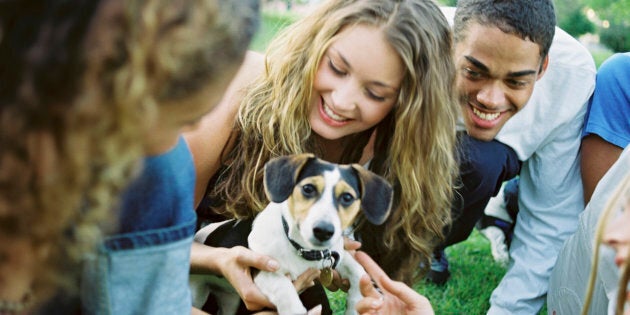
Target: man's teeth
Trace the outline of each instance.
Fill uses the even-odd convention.
[[[338,115],[333,112],[328,106],[324,105],[323,107],[326,114],[331,118],[336,121],[342,122],[347,120],[345,118]]]
[[[474,114],[478,117],[484,120],[491,121],[497,118],[500,114],[501,113],[484,113],[480,111],[474,107],[472,107],[473,111]]]

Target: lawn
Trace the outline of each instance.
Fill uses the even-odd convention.
[[[475,230],[470,238],[466,241],[451,247],[446,250],[449,261],[451,273],[451,279],[443,286],[438,286],[421,282],[413,286],[415,290],[429,298],[437,314],[485,314],[489,306],[489,299],[492,291],[500,281],[505,272],[505,268],[493,261],[490,251],[490,243],[479,233]],[[251,45],[251,49],[262,52],[276,32],[292,22],[296,16],[279,13],[263,12],[263,18],[259,31]],[[328,292],[335,314],[342,314],[345,307],[345,292]],[[598,67],[612,52],[596,52],[593,56]],[[546,307],[543,308],[539,314],[546,314]]]
[[[485,314],[489,306],[489,299],[492,291],[500,281],[506,269],[493,261],[490,251],[490,244],[488,240],[475,230],[468,240],[450,247],[446,251],[450,265],[451,279],[443,286],[438,286],[422,281],[414,285],[414,289],[428,298],[431,302],[436,314],[465,314],[470,315]],[[339,292],[328,292],[335,314],[342,314],[345,306],[345,293]],[[546,314],[546,307],[539,313]]]

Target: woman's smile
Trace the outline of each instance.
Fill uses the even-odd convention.
[[[335,126],[342,126],[348,123],[351,120],[348,118],[346,118],[338,114],[329,106],[326,103],[323,99],[320,99],[320,113],[324,121],[330,125]]]

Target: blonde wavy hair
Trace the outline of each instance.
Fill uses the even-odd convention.
[[[258,6],[255,1],[177,0],[118,0],[51,2],[15,0],[0,3],[0,58],[9,71],[1,71],[2,86],[0,92],[0,237],[12,237],[30,240],[38,267],[34,271],[33,295],[41,301],[59,287],[72,290],[76,285],[78,265],[84,255],[90,251],[106,230],[115,229],[115,207],[119,193],[133,177],[143,153],[143,139],[147,128],[154,123],[159,104],[192,96],[240,64],[258,21]]]
[[[308,152],[321,156],[323,152],[308,121],[309,105],[315,73],[322,57],[342,28],[358,24],[377,26],[382,29],[389,43],[398,53],[406,70],[395,106],[385,119],[374,128],[348,137],[341,163],[357,163],[371,135],[376,132],[374,155],[369,168],[394,183],[397,208],[378,234],[369,233],[367,221],[359,231],[364,248],[373,243],[376,251],[370,252],[390,275],[410,283],[421,261],[427,263],[434,246],[443,236],[443,227],[450,222],[450,206],[453,195],[453,181],[458,170],[455,158],[455,125],[458,107],[453,95],[454,67],[451,57],[452,45],[450,27],[437,5],[432,0],[331,0],[323,3],[311,14],[296,22],[280,33],[270,45],[266,55],[266,72],[249,87],[241,105],[236,126],[237,146],[230,152],[224,152],[224,168],[209,198],[226,200],[225,209],[231,216],[240,218],[253,217],[268,204],[262,185],[264,163],[275,156]]]
[[[592,297],[596,279],[600,254],[600,247],[603,242],[603,238],[606,230],[607,225],[610,221],[613,214],[617,213],[621,208],[621,211],[630,211],[630,173],[622,180],[615,191],[607,202],[598,222],[595,234],[595,242],[594,251],[585,301],[582,310],[582,315],[587,315],[592,301]],[[619,315],[623,314],[625,304],[627,300],[627,288],[630,278],[630,256],[626,261],[620,276],[617,295],[617,302],[615,308],[615,314]]]

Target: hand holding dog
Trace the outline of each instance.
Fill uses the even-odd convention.
[[[258,269],[273,272],[279,268],[278,262],[270,257],[256,253],[249,249],[241,246],[229,248],[223,248],[226,252],[224,255],[216,257],[223,257],[222,262],[218,265],[220,273],[228,280],[236,290],[249,310],[259,310],[265,307],[273,307],[273,304],[267,299],[253,282],[250,270],[252,267]]]
[[[362,277],[360,282],[361,292],[364,298],[357,303],[356,309],[359,314],[396,314],[433,315],[434,312],[430,303],[427,298],[419,294],[403,283],[390,279],[387,275],[368,255],[363,252],[356,252],[355,257],[356,261],[363,266],[369,276]],[[370,277],[373,279],[382,293],[375,288]]]
[[[275,307],[262,293],[254,283],[251,275],[250,268],[273,272],[279,268],[278,262],[271,257],[257,253],[247,248],[240,246],[229,248],[217,248],[195,243],[193,243],[193,254],[191,258],[192,269],[203,273],[209,271],[214,273],[223,275],[236,290],[248,309],[251,310],[259,310],[266,307],[271,308]],[[319,277],[319,270],[315,269],[309,269],[297,278],[293,283],[297,292],[300,292],[313,285],[316,278]]]

